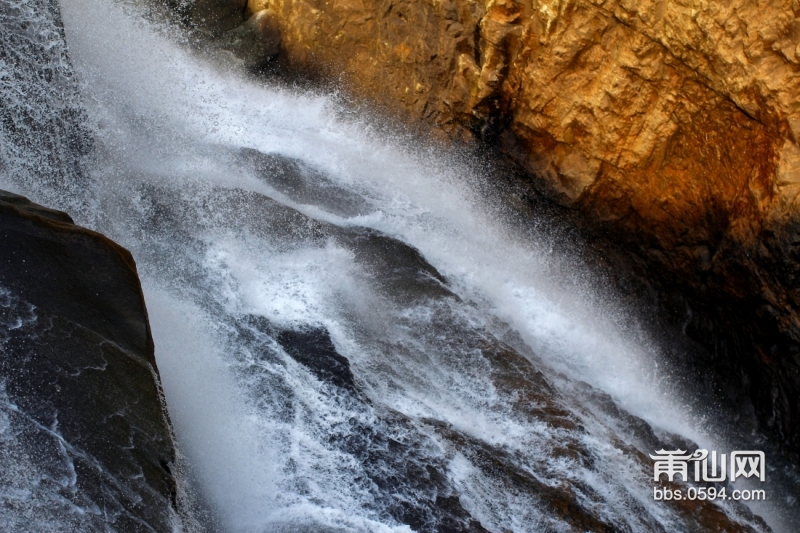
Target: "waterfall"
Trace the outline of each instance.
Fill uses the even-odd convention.
[[[71,209],[76,208],[76,196],[82,196],[85,164],[92,147],[91,131],[85,125],[86,117],[81,104],[73,69],[70,63],[56,0],[24,1],[17,2],[5,1],[0,4],[0,52],[0,96],[2,100],[0,111],[0,173],[15,182],[30,187],[45,185],[40,188],[42,197],[50,202],[58,202]]]
[[[652,497],[652,465],[644,458],[658,446],[691,442],[726,452],[726,439],[707,430],[710,414],[696,407],[629,312],[601,293],[571,257],[552,252],[552,234],[510,221],[500,201],[484,191],[485,169],[468,155],[441,152],[349,111],[338,98],[255,79],[192,53],[175,29],[146,22],[131,5],[99,0],[61,0],[68,55],[55,22],[37,60],[57,67],[51,93],[36,93],[25,104],[54,145],[78,138],[79,147],[32,149],[29,140],[14,145],[2,129],[3,163],[0,185],[72,212],[78,222],[111,237],[134,253],[144,287],[166,399],[191,486],[209,531],[581,531],[698,531],[702,521]],[[713,508],[744,531],[769,530],[741,504],[721,502]],[[782,501],[751,507],[780,532]],[[2,0],[4,23],[35,5]],[[13,80],[3,69],[4,86],[26,91],[23,80]]]

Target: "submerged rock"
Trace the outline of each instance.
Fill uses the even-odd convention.
[[[322,173],[295,159],[284,157],[278,154],[266,154],[250,148],[244,148],[239,151],[237,162],[279,192],[285,195],[294,202],[319,206],[334,214],[344,217],[352,217],[369,214],[372,210],[364,198],[337,185]]]
[[[172,531],[176,523],[175,505],[176,483],[172,470],[176,458],[170,425],[163,404],[147,313],[134,261],[129,252],[98,233],[74,225],[69,215],[34,204],[20,196],[0,191],[0,434],[0,479],[5,491],[0,501],[0,529],[11,531]]]

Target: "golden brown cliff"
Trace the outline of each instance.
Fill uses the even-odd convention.
[[[343,80],[355,91],[411,119],[425,121],[457,137],[490,139],[531,173],[539,189],[562,204],[578,209],[640,257],[651,273],[683,291],[693,306],[708,307],[711,318],[733,332],[713,334],[714,350],[738,350],[761,421],[783,441],[800,450],[800,352],[800,75],[800,0],[250,0],[199,0],[198,7],[240,21],[255,13],[280,30],[283,59],[291,66],[312,69]]]

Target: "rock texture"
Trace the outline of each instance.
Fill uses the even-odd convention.
[[[68,215],[33,204],[23,197],[0,191],[0,404],[0,478],[4,497],[0,498],[0,529],[11,531],[173,531],[176,483],[170,470],[176,458],[171,430],[163,407],[150,330],[136,268],[130,253],[101,235],[74,225]]]
[[[214,0],[217,10],[241,22],[256,13],[267,13],[280,30],[284,63],[346,81],[352,90],[411,120],[428,122],[455,137],[483,139],[495,143],[529,172],[539,190],[558,202],[583,212],[594,228],[623,243],[656,283],[679,291],[690,330],[731,365],[730,373],[747,375],[739,385],[750,395],[765,428],[789,447],[800,450],[800,194],[800,4],[795,0],[675,0]]]

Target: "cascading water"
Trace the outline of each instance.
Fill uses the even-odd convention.
[[[699,429],[705,419],[673,396],[680,390],[659,367],[656,349],[626,332],[627,315],[596,298],[565,258],[548,253],[547,238],[525,239],[478,190],[479,178],[465,161],[432,153],[399,139],[387,139],[365,121],[344,117],[331,98],[260,84],[200,60],[122,5],[98,0],[63,0],[61,7],[70,55],[77,70],[87,117],[73,113],[76,131],[91,130],[94,140],[91,167],[81,144],[78,162],[48,162],[64,174],[54,183],[41,182],[29,164],[34,155],[18,148],[7,161],[0,185],[52,204],[65,197],[79,222],[106,234],[133,251],[143,281],[165,393],[181,451],[188,460],[187,478],[207,512],[199,519],[211,531],[700,531],[725,522],[745,532],[768,529],[743,506],[727,502],[701,505],[694,510],[653,500],[649,452],[687,438],[713,449],[725,449],[725,443]],[[778,503],[758,508],[779,531]],[[46,116],[54,98],[46,95],[29,106]],[[76,95],[60,91],[68,109],[80,109]],[[67,57],[56,37],[51,47],[58,63]],[[54,132],[53,143],[70,134]]]

